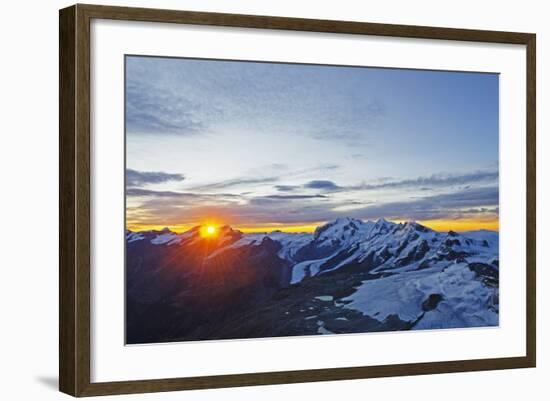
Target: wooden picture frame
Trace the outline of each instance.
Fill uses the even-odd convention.
[[[59,391],[75,396],[87,396],[243,386],[367,378],[534,367],[536,363],[536,293],[535,258],[536,243],[535,106],[535,34],[352,22],[213,13],[86,5],[79,4],[60,10],[59,20],[60,33],[59,108],[60,139],[59,194],[60,253],[59,332]],[[90,20],[101,19],[154,22],[347,34],[517,44],[526,45],[527,99],[526,139],[527,143],[527,201],[526,318],[526,356],[515,357],[356,367],[176,378],[92,383],[90,379],[91,346],[90,323],[90,173]]]

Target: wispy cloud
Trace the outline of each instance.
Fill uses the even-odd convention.
[[[169,134],[188,135],[197,133],[205,128],[204,124],[200,119],[196,104],[182,95],[173,92],[167,88],[157,87],[147,83],[128,80],[126,86],[126,128],[129,134]]]
[[[151,172],[139,171],[131,169],[126,169],[126,185],[129,187],[139,187],[148,184],[156,184],[168,182],[173,181],[181,181],[185,180],[185,176],[181,174],[168,173],[162,172]]]
[[[284,179],[300,177],[339,169],[341,166],[337,164],[322,164],[289,172],[287,171],[282,175],[279,170],[287,170],[287,166],[279,163],[274,163],[269,165],[258,167],[256,170],[265,174],[265,176],[258,176],[251,173],[243,176],[225,180],[196,186],[190,189],[196,191],[226,189],[274,183]],[[275,185],[275,190],[283,192],[289,192],[297,189],[304,188],[304,186],[288,185]],[[315,185],[314,180],[311,185]]]
[[[328,197],[324,195],[318,194],[313,195],[299,194],[294,195],[273,195],[254,197],[249,200],[250,204],[261,204],[270,203],[289,204],[289,202],[295,201],[327,199]]]
[[[304,188],[313,189],[326,190],[330,191],[339,190],[343,188],[337,185],[333,182],[328,180],[313,180],[308,182],[303,186]]]
[[[290,192],[301,188],[301,186],[297,185],[277,185],[274,187],[277,191],[284,192]]]
[[[278,181],[280,177],[261,177],[257,178],[238,178],[219,182],[208,184],[203,185],[192,188],[193,190],[197,190],[199,191],[204,190],[225,189],[235,187],[255,185],[270,183]]]
[[[239,200],[243,198],[242,195],[227,193],[203,193],[187,192],[152,190],[140,188],[128,188],[125,194],[129,197],[149,198],[153,201],[164,198],[169,199],[179,206],[185,206],[185,202],[206,201],[214,201]]]
[[[367,145],[368,134],[368,130],[377,125],[386,116],[387,106],[379,99],[357,98],[350,108],[336,110],[330,114],[332,118],[324,123],[323,128],[316,129],[312,134],[313,137],[320,140],[345,142],[349,145]]]
[[[444,218],[456,218],[476,214],[498,215],[499,192],[498,187],[483,187],[468,190],[423,197],[406,201],[382,203],[355,210],[349,213],[354,217],[370,219],[371,218],[385,217],[387,218],[409,220],[424,220]]]
[[[459,185],[463,185],[484,182],[489,182],[498,180],[499,175],[498,171],[478,171],[464,174],[444,174],[442,173],[424,177],[418,177],[413,179],[409,179],[370,184],[367,183],[349,187],[351,189],[367,190],[384,189],[391,189],[417,187],[441,187]]]
[[[462,190],[472,189],[472,185],[476,185],[492,183],[497,183],[499,174],[498,171],[477,171],[463,174],[449,174],[441,173],[428,176],[418,177],[409,179],[395,180],[385,179],[381,182],[369,183],[364,183],[353,185],[339,185],[333,181],[320,179],[309,181],[301,185],[287,185],[281,184],[274,187],[277,191],[288,192],[304,189],[309,189],[320,190],[326,192],[348,192],[359,191],[403,189],[416,189],[420,191],[431,191],[437,188],[450,188],[462,186]]]
[[[307,195],[303,194],[305,195],[272,195],[264,196],[263,198],[283,200],[307,199],[324,199],[328,197],[325,195],[319,194],[311,195]]]

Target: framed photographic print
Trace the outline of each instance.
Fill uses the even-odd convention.
[[[60,11],[60,391],[76,396],[84,396],[531,367],[536,361],[535,276],[535,34],[85,5],[76,5]]]

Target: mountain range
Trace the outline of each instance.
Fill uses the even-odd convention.
[[[499,324],[499,232],[483,230],[459,233],[434,231],[416,222],[396,223],[384,220],[366,221],[350,218],[340,218],[318,227],[313,233],[292,233],[280,232],[245,234],[228,226],[220,227],[216,237],[203,238],[200,226],[178,235],[168,229],[126,233],[126,342],[130,344],[161,342],[350,333],[385,331],[495,326]]]

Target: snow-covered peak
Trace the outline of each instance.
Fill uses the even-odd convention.
[[[226,225],[219,228],[218,239],[219,237],[220,244],[222,244],[240,239],[243,235],[241,231],[233,229],[233,228],[228,225]]]
[[[126,239],[127,243],[131,243],[137,241],[139,241],[146,238],[145,237],[142,233],[137,232],[133,232],[129,230],[127,230],[126,233]]]
[[[224,226],[219,227],[219,232],[224,235],[227,234],[239,233],[241,231],[232,228],[232,227],[228,225],[224,225]]]
[[[416,222],[417,221],[408,221],[403,224],[403,226],[402,230],[408,233],[413,232],[421,232],[426,233],[433,232],[433,230]]]
[[[379,218],[373,225],[371,232],[370,230],[370,235],[382,234],[386,234],[399,225],[395,224],[397,223],[390,222],[383,218]]]
[[[187,244],[202,240],[201,230],[201,226],[195,226],[188,230],[179,234],[166,227],[161,230],[153,230],[137,232],[133,232],[127,229],[126,236],[127,243],[132,243],[138,241],[144,240],[153,245],[173,245],[186,243]],[[238,239],[242,236],[241,232],[233,229],[229,226],[224,226],[219,228],[219,234],[215,237],[219,244],[222,244],[234,241]]]
[[[395,224],[390,222],[384,218],[379,218],[375,223],[376,226],[385,226],[385,227]]]
[[[374,224],[372,221],[366,222],[358,219],[346,217],[342,217],[318,227],[316,229],[314,233],[314,240],[321,240],[327,238],[336,239],[342,241],[351,236],[354,236],[358,234],[365,234],[371,229]]]
[[[156,245],[170,244],[175,243],[179,243],[181,239],[180,239],[178,234],[174,233],[169,230],[166,231],[162,230],[162,233],[158,235],[151,239],[151,244]]]
[[[364,223],[362,220],[350,217],[339,217],[331,222],[325,223],[328,225],[344,225],[352,223],[361,225],[360,224]]]

